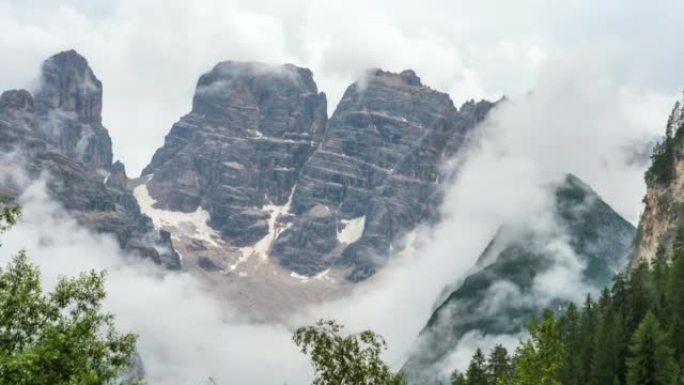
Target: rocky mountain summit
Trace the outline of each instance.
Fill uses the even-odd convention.
[[[142,214],[135,198],[127,188],[127,180],[122,163],[112,164],[111,139],[101,122],[102,86],[84,58],[74,51],[66,51],[51,57],[42,64],[40,84],[33,94],[25,90],[4,91],[0,97],[0,154],[4,159],[4,166],[0,168],[0,188],[6,193],[17,196],[33,180],[45,178],[49,193],[58,201],[81,223],[98,232],[114,234],[123,249],[148,257],[171,268],[180,268],[180,261],[171,244],[169,234],[155,230],[150,219]]]
[[[457,282],[445,298],[438,304],[418,338],[404,368],[411,384],[439,384],[440,368],[447,366],[449,355],[468,334],[497,335],[515,335],[524,329],[530,316],[548,307],[561,307],[573,298],[567,297],[579,293],[594,292],[610,284],[614,275],[625,267],[632,249],[632,242],[635,232],[634,227],[611,208],[587,185],[573,175],[569,175],[551,191],[553,204],[549,214],[557,226],[547,226],[543,229],[528,223],[515,223],[503,225],[480,257],[469,275],[461,282]]]
[[[157,150],[151,162],[142,172],[149,179],[143,187],[153,200],[156,209],[185,213],[206,212],[211,233],[216,232],[215,241],[221,241],[221,247],[244,259],[255,253],[265,254],[268,242],[283,225],[285,210],[301,168],[322,139],[326,122],[326,99],[324,94],[318,92],[310,71],[290,65],[276,66],[254,63],[222,62],[200,77],[194,98],[192,111],[172,127],[163,147]],[[219,256],[217,261],[205,260],[204,264],[223,265],[234,263],[229,259]],[[253,246],[262,240],[265,245],[256,250]]]
[[[441,165],[461,148],[468,133],[485,115],[492,103],[468,103],[457,111],[448,95],[425,87],[412,70],[396,74],[374,69],[348,88],[332,117],[327,119],[325,94],[319,93],[309,70],[290,65],[274,66],[256,63],[222,62],[199,78],[191,112],[175,124],[143,173],[144,185],[156,208],[187,213],[207,211],[211,228],[220,233],[212,235],[225,249],[234,251],[233,257],[214,255],[211,265],[231,265],[230,257],[242,262],[255,255],[273,260],[299,276],[312,277],[334,267],[349,270],[348,280],[357,281],[366,278],[385,262],[395,242],[418,224],[435,218],[440,198],[439,182],[445,177]]]
[[[39,128],[49,142],[69,157],[95,169],[108,170],[112,163],[112,144],[107,129],[102,126],[102,84],[96,77],[84,58],[73,50],[60,53],[51,57],[44,62],[41,68],[40,84],[34,95],[35,111]]]

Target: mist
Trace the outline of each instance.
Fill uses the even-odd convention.
[[[614,71],[624,57],[610,47],[592,46],[553,57],[540,71],[537,88],[529,94],[500,102],[477,132],[463,158],[452,162],[453,183],[445,187],[446,198],[442,207],[442,221],[434,228],[417,230],[412,236],[411,247],[398,256],[371,281],[361,284],[349,298],[315,307],[311,312],[333,317],[354,328],[370,328],[385,336],[390,346],[386,357],[395,368],[400,368],[415,338],[426,322],[445,287],[452,287],[463,279],[502,224],[522,223],[544,235],[546,242],[537,246],[552,249],[556,258],[555,266],[536,280],[534,297],[527,299],[546,307],[552,297],[577,301],[599,288],[588,287],[580,276],[584,265],[567,244],[568,237],[549,215],[552,202],[550,190],[569,173],[575,174],[588,184],[623,217],[636,225],[645,189],[643,179],[644,163],[627,162],[630,153],[625,149],[635,143],[646,144],[662,132],[673,99],[643,92],[635,83],[625,83]],[[443,371],[468,364],[461,359],[471,355],[480,340],[477,331],[461,342]],[[482,342],[482,348],[498,342],[511,346],[512,336],[487,336]],[[599,50],[603,59],[596,60]]]
[[[204,384],[210,375],[220,383],[232,383],[237,377],[243,384],[288,383],[304,383],[310,375],[306,360],[290,341],[291,331],[281,325],[254,325],[233,311],[230,304],[216,300],[199,279],[189,274],[167,272],[137,257],[122,255],[115,240],[109,236],[94,234],[81,227],[56,203],[47,195],[44,180],[39,180],[29,186],[19,200],[24,211],[22,220],[15,228],[2,237],[3,245],[0,249],[0,260],[4,266],[21,248],[26,250],[31,261],[40,265],[44,287],[52,288],[60,276],[72,276],[91,269],[107,271],[106,286],[108,294],[104,308],[116,315],[116,323],[119,330],[132,331],[139,335],[138,350],[144,362],[147,379],[150,384]]]
[[[196,384],[211,376],[221,384],[309,383],[312,373],[306,359],[289,340],[293,329],[322,317],[338,319],[351,332],[369,328],[383,335],[390,346],[385,357],[394,368],[399,368],[445,287],[460,282],[502,224],[529,221],[540,225],[549,203],[548,188],[571,171],[589,184],[622,215],[633,223],[637,221],[643,190],[643,165],[626,161],[629,155],[624,149],[636,143],[645,143],[663,130],[672,97],[642,89],[639,82],[626,82],[616,71],[623,59],[619,51],[613,53],[610,47],[589,47],[552,57],[540,68],[534,92],[501,102],[472,138],[469,148],[453,165],[453,181],[446,188],[441,222],[434,227],[416,229],[407,240],[408,248],[392,258],[390,263],[373,278],[359,285],[346,298],[311,306],[282,324],[253,324],[234,310],[230,303],[217,300],[199,279],[188,273],[169,273],[135,257],[123,255],[111,237],[94,234],[78,226],[46,193],[43,180],[32,184],[19,199],[25,211],[21,224],[1,238],[0,262],[4,264],[20,249],[25,247],[30,258],[40,266],[48,288],[62,275],[71,276],[88,269],[107,270],[107,309],[116,315],[118,328],[140,334],[139,348],[150,384]],[[462,339],[444,370],[460,366],[476,345],[487,346],[500,342],[512,346],[519,336],[483,336],[475,332]],[[572,255],[561,252],[557,269],[538,283],[546,291],[558,276],[579,269]],[[570,276],[558,290],[582,294],[588,289]],[[563,250],[563,234],[555,234],[551,246]],[[591,61],[599,50],[605,59]]]

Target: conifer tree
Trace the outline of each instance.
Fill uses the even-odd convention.
[[[675,255],[669,273],[669,277],[667,291],[667,296],[670,308],[669,315],[669,328],[672,344],[675,350],[675,356],[680,368],[684,367],[684,252]]]
[[[468,385],[467,379],[466,378],[464,374],[458,370],[454,370],[451,375],[450,378],[450,384],[453,385]]]
[[[489,378],[489,384],[496,385],[500,383],[507,384],[509,383],[512,377],[512,366],[511,359],[505,347],[501,345],[496,345],[489,356],[487,364],[487,374]]]
[[[676,363],[673,357],[674,352],[668,344],[666,334],[661,330],[660,325],[656,317],[652,312],[648,312],[645,316],[634,334],[630,348],[632,356],[628,360],[627,364],[628,368],[627,385],[676,385],[678,372]]]
[[[577,307],[574,303],[570,303],[566,311],[558,320],[562,340],[566,349],[566,360],[560,371],[559,377],[564,385],[575,385],[579,384],[580,374],[580,369],[582,345],[579,337],[580,333],[579,326],[579,313]]]
[[[612,384],[616,376],[620,369],[620,359],[622,347],[622,325],[612,306],[610,297],[602,297],[602,301],[608,301],[607,307],[602,307],[602,311],[599,329],[596,340],[595,357],[595,364],[592,373],[590,384],[595,385]]]
[[[579,336],[580,350],[580,354],[579,383],[584,384],[590,383],[595,362],[595,348],[596,344],[595,340],[596,336],[597,311],[595,302],[592,300],[591,295],[587,295],[580,318],[580,332]]]
[[[521,344],[516,353],[516,364],[513,385],[561,385],[559,378],[559,371],[565,360],[565,349],[561,338],[561,334],[552,311],[547,310],[540,321],[533,319],[529,328],[530,338]]]
[[[487,366],[486,367],[485,357],[482,351],[478,348],[474,354],[472,358],[471,362],[466,372],[467,384],[470,385],[488,385]]]

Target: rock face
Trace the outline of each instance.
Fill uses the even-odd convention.
[[[485,102],[479,104],[469,103],[459,114],[448,95],[424,86],[414,72],[409,70],[398,74],[375,70],[348,88],[329,122],[324,141],[304,166],[293,197],[292,212],[295,216],[293,223],[274,243],[273,254],[285,266],[301,274],[310,275],[318,273],[334,264],[354,267],[349,277],[353,281],[361,280],[373,274],[378,267],[384,264],[395,241],[420,223],[435,218],[440,199],[438,186],[443,174],[440,168],[446,159],[460,149],[468,132],[484,115],[492,104]]]
[[[414,344],[414,349],[403,369],[412,384],[434,384],[442,380],[440,371],[445,365],[449,355],[467,333],[481,333],[485,335],[516,334],[522,331],[530,316],[548,306],[560,306],[569,299],[554,293],[550,294],[547,284],[561,280],[574,286],[564,288],[572,292],[579,284],[588,291],[609,285],[613,276],[626,265],[630,252],[635,229],[597,196],[589,187],[574,176],[569,176],[554,191],[553,217],[562,230],[568,250],[555,244],[559,234],[547,234],[523,224],[511,224],[503,226],[480,257],[471,274],[462,282],[456,284],[454,290],[439,304]]]
[[[0,154],[6,158],[4,167],[0,167],[0,188],[17,196],[30,181],[46,176],[49,193],[67,209],[79,222],[96,231],[113,234],[125,250],[135,252],[173,268],[179,268],[179,258],[172,246],[168,237],[154,231],[151,220],[142,214],[136,200],[125,185],[127,181],[122,164],[118,163],[113,166],[111,144],[107,131],[101,124],[101,109],[102,87],[84,59],[74,51],[66,51],[47,59],[42,67],[42,82],[34,97],[26,90],[6,90],[0,97]],[[110,171],[114,177],[110,180]]]
[[[655,147],[652,163],[646,174],[647,193],[644,199],[645,206],[640,221],[635,246],[635,250],[632,260],[633,265],[643,262],[650,262],[659,255],[670,259],[676,250],[680,250],[684,241],[684,218],[682,214],[684,206],[684,119],[683,102],[676,102],[667,124],[665,138],[659,143]]]
[[[351,267],[350,281],[365,279],[384,263],[394,242],[421,222],[436,218],[443,161],[461,148],[468,133],[493,105],[486,102],[468,103],[458,111],[448,96],[424,86],[412,70],[397,74],[375,70],[348,88],[331,119],[327,120],[325,95],[318,92],[310,71],[290,65],[278,67],[252,63],[222,62],[199,79],[191,112],[174,125],[143,174],[152,176],[146,187],[157,208],[188,213],[201,209],[209,212],[211,226],[219,231],[226,248],[235,248],[246,258],[253,254],[270,257],[298,275],[313,276],[333,266]]]

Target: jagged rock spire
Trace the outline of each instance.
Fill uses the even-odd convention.
[[[41,68],[40,86],[35,92],[34,100],[40,127],[50,142],[67,155],[95,169],[109,170],[112,163],[112,144],[107,130],[102,125],[102,84],[92,71],[86,59],[74,50],[68,50],[52,56],[44,62]]]

